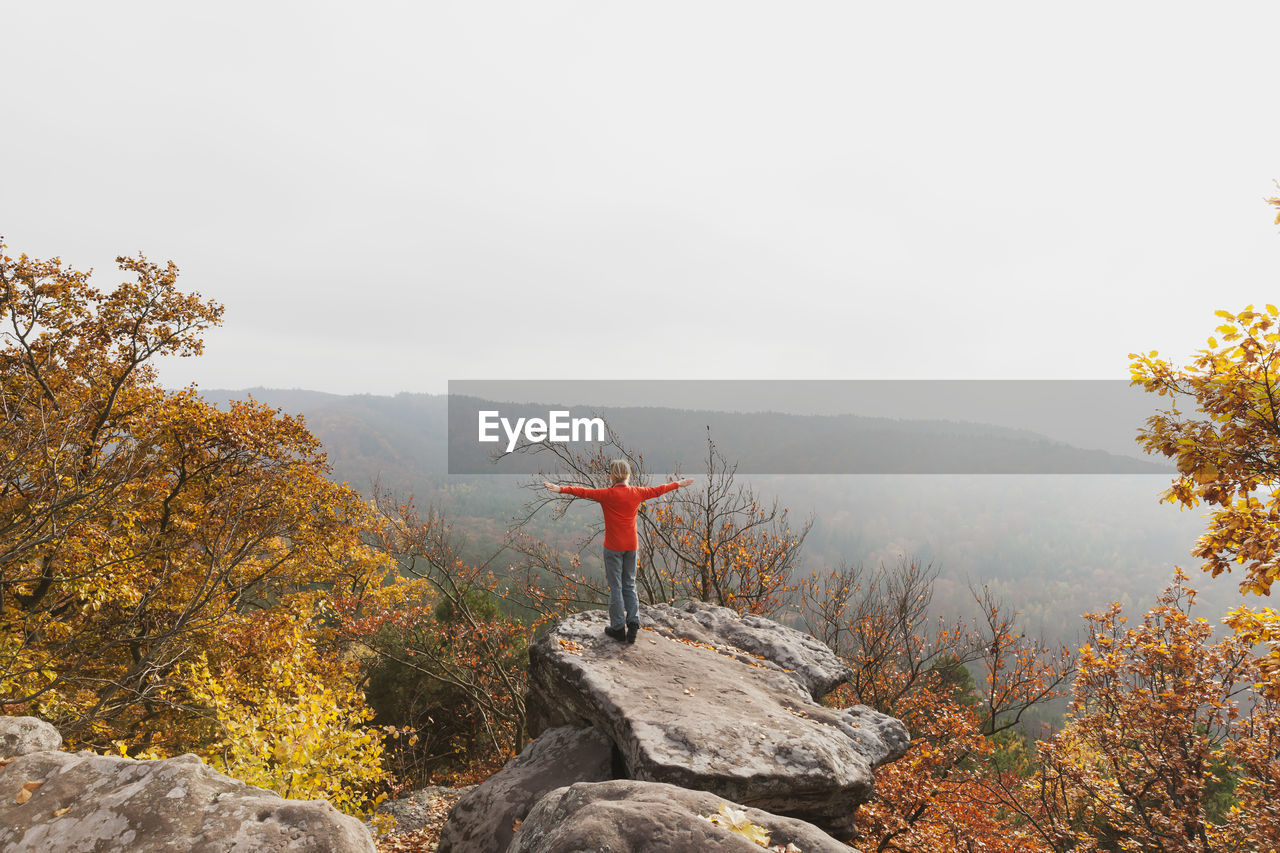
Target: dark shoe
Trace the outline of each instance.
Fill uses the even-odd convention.
[[[636,640],[640,626],[638,622],[628,622],[626,628],[625,639],[628,644],[634,644]]]
[[[611,638],[618,641],[623,641],[627,640],[627,632],[621,628],[605,627],[604,633]]]

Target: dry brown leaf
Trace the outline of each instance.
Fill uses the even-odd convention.
[[[459,795],[450,796],[441,795],[431,797],[428,807],[430,819],[426,826],[410,832],[394,832],[380,838],[375,842],[378,853],[436,853],[440,830]]]
[[[15,797],[16,804],[24,804],[30,800],[33,791],[45,784],[41,781],[27,781]]]

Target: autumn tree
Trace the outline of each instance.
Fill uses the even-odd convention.
[[[369,594],[338,597],[334,602],[341,633],[374,654],[367,691],[380,723],[411,731],[411,736],[392,745],[402,783],[478,781],[495,771],[524,745],[527,646],[535,624],[516,613],[532,611],[548,598],[538,586],[523,587],[507,572],[494,572],[486,562],[469,562],[460,555],[457,535],[442,514],[380,491],[374,499],[381,519],[371,541],[396,562],[401,574],[397,581]]]
[[[1131,356],[1133,383],[1173,400],[1170,408],[1150,417],[1139,437],[1146,449],[1174,458],[1179,472],[1163,499],[1189,508],[1204,503],[1212,507],[1207,530],[1191,552],[1203,560],[1202,568],[1213,576],[1242,570],[1241,591],[1267,597],[1280,574],[1280,421],[1280,330],[1277,306],[1267,305],[1265,311],[1217,312],[1224,321],[1207,343],[1187,368],[1178,369],[1154,352]],[[1227,621],[1252,643],[1265,645],[1269,653],[1260,664],[1269,695],[1280,698],[1280,613],[1270,608],[1238,608]]]
[[[122,743],[134,754],[198,751],[210,756],[258,747],[236,738],[237,723],[277,731],[294,746],[279,749],[257,779],[284,787],[316,753],[307,739],[357,738],[366,709],[350,689],[358,675],[324,629],[326,594],[332,589],[356,594],[378,584],[385,562],[360,541],[369,510],[353,491],[329,482],[324,454],[302,422],[249,401],[215,409],[192,389],[162,390],[151,363],[159,356],[198,356],[203,332],[220,321],[221,306],[177,289],[177,268],[138,257],[116,259],[129,279],[105,293],[62,262],[8,257],[0,250],[0,601],[0,706],[7,712],[33,713],[53,721],[72,744],[105,749]],[[380,780],[379,745],[372,740],[329,766],[331,781],[367,791]],[[290,642],[245,642],[257,626],[270,624]],[[319,695],[333,712],[326,717],[302,716]]]
[[[1208,621],[1190,617],[1194,594],[1180,570],[1139,627],[1126,628],[1118,605],[1090,617],[1090,642],[1084,647],[1068,727],[1041,747],[1042,769],[1026,815],[1056,850],[1253,851],[1280,836],[1280,815],[1275,808],[1280,757],[1280,618],[1272,608],[1234,610],[1226,620],[1236,635],[1215,641]],[[1277,417],[1277,369],[1280,365],[1280,309],[1268,304],[1264,311],[1216,312],[1222,322],[1186,367],[1178,368],[1154,352],[1131,355],[1131,383],[1170,400],[1168,408],[1150,417],[1138,439],[1147,450],[1174,459],[1178,472],[1162,499],[1186,507],[1212,506],[1207,530],[1191,551],[1213,577],[1239,569],[1243,593],[1267,596],[1280,575],[1280,495],[1280,421]]]
[[[1190,508],[1204,503],[1212,508],[1207,529],[1191,551],[1212,576],[1241,570],[1240,591],[1267,597],[1280,574],[1280,390],[1280,309],[1269,303],[1262,312],[1249,305],[1242,312],[1217,311],[1221,323],[1187,367],[1178,368],[1154,352],[1130,355],[1132,384],[1171,400],[1170,407],[1150,417],[1138,438],[1147,450],[1174,459],[1178,473],[1163,499]],[[1260,664],[1266,695],[1280,699],[1280,612],[1267,608],[1240,608],[1229,615],[1227,622],[1250,643],[1263,645],[1267,652]],[[1266,200],[1280,209],[1280,196]]]
[[[1187,576],[1181,570],[1138,625],[1129,628],[1118,604],[1088,617],[1089,637],[1081,652],[1067,727],[1039,747],[1040,772],[1023,802],[1026,816],[1054,850],[1168,851],[1174,853],[1263,850],[1280,836],[1280,706],[1274,700],[1253,691],[1261,673],[1247,640],[1231,635],[1215,640],[1208,620],[1191,616],[1196,593],[1185,585]]]
[[[1072,655],[1029,637],[1018,625],[1018,617],[985,589],[973,591],[978,617],[972,622],[944,622],[930,616],[938,568],[907,560],[895,566],[846,567],[806,580],[801,592],[806,627],[835,650],[853,669],[853,678],[825,700],[839,706],[861,702],[904,721],[913,738],[906,756],[877,770],[875,798],[859,809],[860,849],[881,851],[1040,850],[1046,849],[1001,802],[1000,791],[1020,786],[1022,777],[1030,773],[1030,751],[1019,728],[1027,712],[1063,694],[1072,671]]]
[[[1154,352],[1132,356],[1132,382],[1155,394],[1172,398],[1170,408],[1149,418],[1139,437],[1144,448],[1174,459],[1179,473],[1163,499],[1189,508],[1204,503],[1214,507],[1207,532],[1199,539],[1193,552],[1213,576],[1238,569],[1243,572],[1241,590],[1265,596],[1280,575],[1280,493],[1273,488],[1280,483],[1280,350],[1279,309],[1270,304],[1261,313],[1250,306],[1240,313],[1216,312],[1224,321],[1203,348],[1186,368],[1178,369]]]
[[[804,540],[812,526],[812,518],[792,527],[789,512],[775,500],[765,503],[750,485],[737,482],[737,463],[730,463],[716,448],[708,430],[706,443],[705,470],[700,487],[680,491],[644,515],[645,538],[637,558],[648,568],[644,579],[651,597],[659,601],[687,597],[718,604],[746,613],[767,615],[779,612],[796,588],[794,579]]]

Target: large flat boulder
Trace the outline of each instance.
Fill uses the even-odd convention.
[[[579,781],[590,782],[612,779],[613,743],[599,729],[562,727],[545,731],[493,776],[463,796],[454,808],[442,829],[438,849],[439,853],[502,853],[507,850],[513,836],[515,826],[544,795],[553,790]]]
[[[0,759],[24,755],[34,752],[59,749],[63,742],[60,733],[49,723],[38,718],[29,716],[11,717],[0,717]]]
[[[688,790],[660,783],[625,780],[596,783],[580,783],[553,791],[539,801],[524,820],[510,845],[510,853],[579,853],[583,851],[608,851],[612,853],[651,853],[655,851],[697,851],[701,853],[760,853],[764,848],[727,825],[740,818],[767,831],[770,846],[807,853],[858,853],[809,823],[732,803],[712,793]]]
[[[854,809],[872,795],[874,767],[903,755],[910,741],[902,723],[864,706],[841,710],[820,706],[811,694],[812,675],[797,677],[804,660],[758,658],[720,639],[697,616],[705,610],[699,606],[691,610],[663,609],[658,631],[650,623],[633,646],[603,636],[607,615],[598,610],[568,616],[530,647],[529,727],[531,735],[556,725],[590,725],[600,728],[616,743],[631,778],[712,792],[734,802],[813,822],[840,837],[852,836]],[[652,623],[651,608],[642,608],[641,621]]]
[[[193,755],[146,761],[82,752],[43,751],[16,758],[0,769],[0,849],[38,853],[103,853],[126,850],[136,853],[229,853],[301,851],[321,853],[375,853],[369,832],[357,819],[341,814],[324,800],[290,800],[219,774]]]
[[[680,605],[663,604],[645,608],[648,625],[664,636],[682,638],[740,652],[769,666],[779,668],[806,688],[814,699],[819,699],[853,676],[849,666],[826,645],[811,635],[791,628],[761,616],[740,614],[729,608],[698,602],[687,602]]]

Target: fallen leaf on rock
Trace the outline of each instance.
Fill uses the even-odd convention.
[[[702,648],[714,651],[718,651],[715,646],[706,643],[695,641],[686,638],[676,637],[671,638],[677,642],[690,646]]]
[[[744,810],[731,807],[726,803],[722,803],[719,809],[719,813],[702,818],[715,825],[724,827],[735,833],[739,834],[762,847],[768,847],[770,836],[769,830],[753,823],[748,819]]]
[[[70,806],[62,808],[53,811],[52,815],[55,817],[60,817],[66,814],[71,810]]]
[[[575,641],[561,638],[559,641],[560,645],[570,654],[581,656],[582,652],[582,648],[581,644]]]
[[[15,797],[16,804],[23,804],[30,800],[33,791],[45,784],[41,781],[27,781]]]
[[[766,659],[761,655],[750,653],[731,645],[717,646],[676,636],[669,636],[662,634],[668,639],[688,646],[707,649],[740,662],[756,668],[767,668],[763,665],[744,658],[752,658],[762,661]]]

